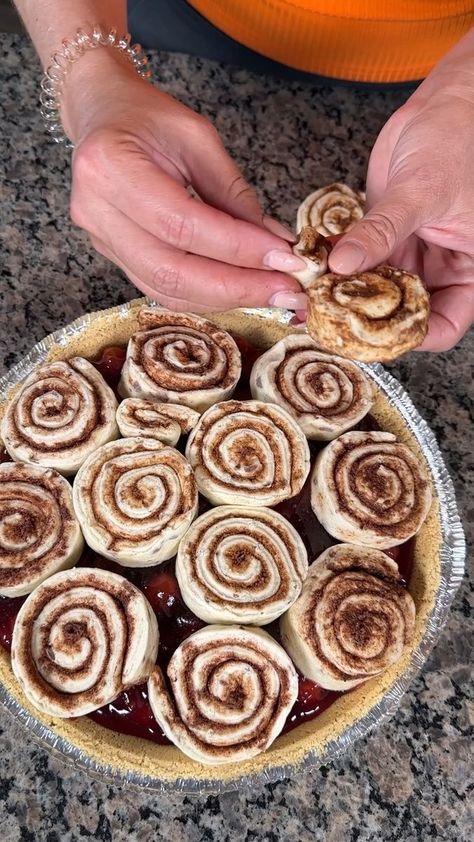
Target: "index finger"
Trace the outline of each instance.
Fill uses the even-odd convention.
[[[117,154],[115,145],[104,160],[95,165],[94,188],[116,208],[157,239],[176,249],[244,268],[269,269],[291,272],[305,267],[302,260],[293,254],[288,243],[266,229],[249,222],[235,218],[190,196],[187,190],[159,167],[137,145],[132,156],[129,150]],[[295,282],[289,279],[288,289],[294,288]],[[127,179],[124,190],[124,171]]]

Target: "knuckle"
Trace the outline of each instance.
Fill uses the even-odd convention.
[[[231,280],[222,280],[222,298],[229,302],[229,306],[236,307],[243,307],[248,305],[250,296],[249,295],[249,289],[247,283],[241,283],[236,281],[235,279]]]
[[[229,183],[226,190],[228,199],[232,201],[240,201],[247,198],[252,201],[255,196],[254,192],[239,172]]]
[[[170,266],[160,266],[153,271],[151,286],[155,289],[161,300],[183,299],[185,296],[186,282],[182,272],[175,268]]]
[[[157,220],[158,226],[157,234],[160,239],[179,250],[184,251],[190,251],[194,240],[195,228],[194,218],[185,216],[181,213],[169,213],[160,215]]]
[[[217,140],[221,142],[217,131],[213,124],[205,117],[199,114],[193,114],[193,129],[196,135],[206,138],[208,141]]]
[[[105,169],[110,158],[110,152],[117,138],[117,134],[115,130],[107,129],[101,129],[93,132],[85,138],[74,152],[73,163],[73,180],[88,181],[92,179],[96,180]]]
[[[78,193],[75,189],[72,190],[70,201],[70,217],[73,223],[82,229],[87,230],[88,216],[83,204],[83,202]]]
[[[397,241],[397,228],[393,220],[385,214],[378,212],[370,213],[370,224],[366,230],[368,238],[379,248],[389,252],[393,249]]]

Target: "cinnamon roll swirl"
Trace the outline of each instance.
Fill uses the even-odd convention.
[[[15,461],[30,462],[55,469],[65,476],[75,473],[90,453],[105,442],[117,438],[118,432],[115,417],[117,402],[113,392],[93,365],[82,357],[74,357],[69,360],[52,363],[35,370],[25,381],[21,389],[8,406],[1,427],[1,435],[6,449]]]
[[[170,695],[159,667],[155,669],[148,682],[149,701],[156,720],[168,738],[189,757],[202,763],[217,765],[246,760],[266,750],[280,733],[297,696],[298,682],[296,670],[283,649],[273,638],[261,629],[246,627],[212,625],[194,633],[181,644],[172,656],[167,672],[172,691]]]
[[[12,597],[21,596],[29,593],[44,580],[56,572],[74,565],[81,555],[84,544],[80,527],[74,512],[70,485],[64,478],[53,470],[31,465],[12,462],[0,464],[0,595]]]
[[[312,226],[325,236],[347,233],[364,215],[365,193],[358,191],[354,191],[346,185],[341,183],[332,183],[313,192],[299,206],[297,214],[297,231],[301,230],[305,226]]]
[[[291,334],[278,342],[256,360],[251,373],[250,384],[252,396],[256,399],[280,405],[293,416],[309,439],[330,440],[357,424],[371,408],[374,398],[374,394],[370,381],[357,365],[343,358],[321,353],[316,344],[309,336],[302,334]]]
[[[384,671],[401,657],[405,645],[413,640],[415,620],[415,606],[412,598],[404,587],[395,562],[379,550],[347,544],[341,544],[328,548],[311,566],[300,597],[281,619],[280,626],[283,645],[301,672],[324,688],[335,690],[347,690]]]
[[[419,531],[430,509],[432,494],[427,468],[406,445],[398,442],[393,434],[379,431],[369,432],[352,431],[344,434],[328,445],[318,454],[312,475],[311,502],[314,513],[329,534],[342,541],[358,543],[384,549],[403,543]]]
[[[167,445],[174,446],[182,434],[189,433],[198,422],[200,415],[196,411],[186,406],[162,403],[156,403],[145,400],[133,398],[126,398],[119,404],[116,417],[120,433],[124,437],[141,435],[155,438]]]
[[[176,574],[184,602],[197,616],[209,623],[239,623],[265,625],[280,616],[297,598],[307,571],[307,555],[303,542],[291,524],[280,513],[264,508],[242,508],[235,506],[220,506],[205,513],[194,522],[180,543],[176,563]]]
[[[258,401],[231,401],[217,404],[206,411],[189,437],[186,449],[186,456],[194,470],[198,489],[214,504],[228,503],[243,506],[272,506],[299,493],[309,472],[310,458],[308,443],[301,429],[287,412],[280,407]]]
[[[73,489],[74,506],[87,543],[96,552],[124,566],[137,567],[152,566],[173,556],[183,535],[195,517],[198,503],[197,489],[192,470],[186,460],[177,450],[163,445],[154,438],[130,437],[106,444],[88,458],[76,476]]]
[[[121,576],[107,571],[89,568],[78,568],[56,574],[36,588],[20,609],[14,627],[12,647],[12,668],[28,700],[45,714],[63,718],[85,715],[114,700],[121,691],[147,679],[155,663],[158,647],[158,628],[156,618],[145,596],[133,585]]]
[[[192,314],[171,312],[163,309],[143,308],[139,315],[139,324],[144,329],[131,336],[119,386],[119,393],[124,397],[137,397],[155,401],[183,404],[201,412],[216,402],[225,399],[233,393],[241,373],[241,361],[239,349],[230,334],[205,319]]]
[[[430,308],[429,297],[420,278],[405,271],[388,266],[381,266],[371,271],[351,275],[325,274],[308,291],[308,331],[322,349],[344,356],[368,362],[389,361],[421,344],[427,332]]]
[[[310,226],[306,226],[300,232],[296,243],[293,248],[294,254],[303,259],[306,265],[304,269],[291,273],[300,283],[305,288],[309,287],[316,280],[327,272],[328,268],[328,256],[332,248],[331,242],[324,237],[317,229]]]

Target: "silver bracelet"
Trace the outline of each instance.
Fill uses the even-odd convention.
[[[128,58],[141,78],[150,78],[152,73],[148,65],[149,60],[144,54],[139,44],[131,45],[131,35],[127,34],[118,38],[116,29],[104,29],[99,25],[95,25],[90,34],[79,28],[72,39],[64,39],[60,50],[51,56],[51,62],[42,79],[40,99],[41,107],[40,112],[43,118],[46,128],[54,142],[63,144],[68,148],[73,148],[73,144],[66,135],[62,126],[60,114],[61,99],[64,89],[64,83],[73,63],[77,61],[86,51],[100,47],[112,47],[117,49]]]

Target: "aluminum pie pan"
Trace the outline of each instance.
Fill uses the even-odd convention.
[[[298,763],[270,765],[253,773],[229,778],[186,777],[166,779],[98,762],[33,715],[0,682],[0,702],[28,732],[32,739],[42,747],[59,756],[69,765],[83,770],[91,776],[104,782],[152,791],[179,791],[185,793],[215,793],[272,782],[309,768],[331,762],[396,711],[404,694],[423,665],[446,623],[450,606],[464,575],[465,539],[456,504],[454,488],[433,433],[418,412],[400,383],[379,365],[360,364],[361,369],[366,373],[397,412],[422,451],[429,467],[437,499],[442,540],[439,549],[439,583],[432,608],[426,621],[422,637],[412,653],[405,669],[388,688],[383,696],[368,711],[320,749],[310,749]],[[45,362],[53,348],[67,347],[70,341],[85,332],[94,321],[108,315],[116,320],[127,319],[138,304],[136,300],[119,306],[86,315],[47,337],[33,347],[29,354],[0,379],[0,402],[36,367]],[[240,314],[287,326],[293,315],[290,311],[270,309],[242,309]]]

